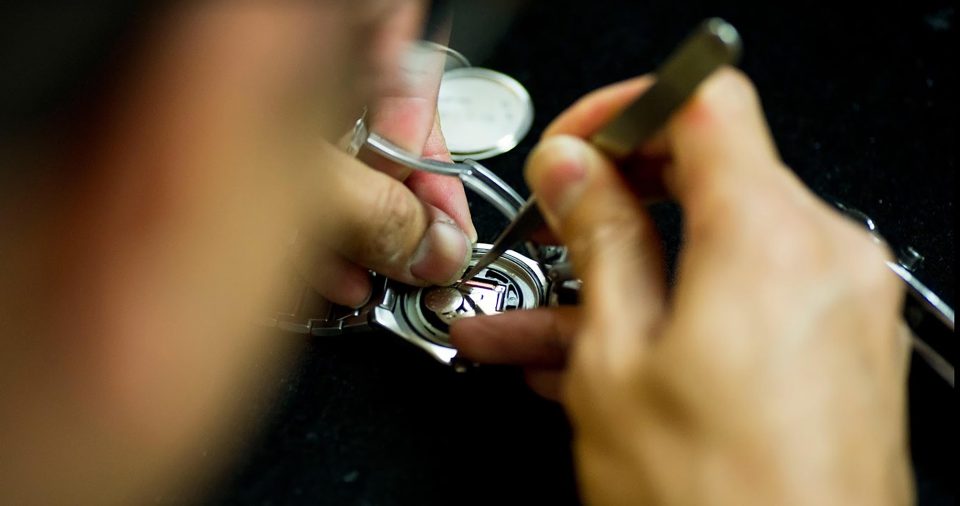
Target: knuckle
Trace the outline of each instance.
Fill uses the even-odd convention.
[[[725,79],[726,95],[727,99],[723,103],[732,110],[740,112],[746,109],[744,106],[751,106],[759,103],[759,96],[756,88],[753,82],[742,71],[731,68],[725,70],[721,78]]]
[[[817,278],[827,275],[831,270],[831,265],[834,261],[834,251],[814,217],[791,206],[785,207],[781,205],[771,212],[771,219],[767,220],[761,230],[769,247],[765,249],[766,253],[763,259],[767,265],[772,266],[779,271],[799,271],[805,275]]]
[[[394,264],[407,254],[410,247],[408,237],[412,224],[419,223],[418,217],[421,210],[417,201],[410,196],[406,187],[398,183],[385,186],[380,192],[370,209],[366,228],[359,246],[361,257],[376,264]]]
[[[755,85],[743,72],[732,68],[725,68],[717,73],[710,81],[703,92],[697,98],[695,102],[696,106],[711,117],[728,121],[731,116],[739,117],[750,113],[759,103],[759,97]]]
[[[742,224],[742,217],[741,204],[725,195],[725,192],[716,188],[702,185],[696,188],[697,194],[691,196],[687,211],[687,218],[689,231],[692,237],[710,237],[728,235]]]
[[[709,242],[713,246],[723,244],[740,258],[752,265],[753,272],[763,275],[774,273],[790,273],[817,278],[829,275],[834,270],[838,255],[827,230],[818,216],[796,200],[789,191],[771,185],[762,191],[738,192],[715,187],[707,190],[697,204],[698,208],[689,215],[689,234],[699,242]]]
[[[874,293],[898,289],[900,285],[896,277],[891,274],[886,264],[895,258],[887,244],[852,221],[835,214],[831,214],[833,234],[837,256],[840,260],[838,266],[844,276],[849,280],[851,285],[865,291]]]
[[[572,255],[581,266],[594,266],[606,258],[626,258],[636,254],[636,247],[641,235],[641,217],[622,213],[613,215],[592,225],[577,227],[581,232],[573,237],[568,245]]]
[[[875,297],[880,295],[896,293],[900,286],[898,279],[890,272],[886,265],[893,257],[887,246],[863,237],[858,237],[854,244],[846,247],[850,252],[846,255],[845,269],[848,273],[853,284],[861,294],[871,297]]]
[[[730,81],[730,86],[736,89],[745,96],[756,98],[757,94],[756,87],[750,78],[742,71],[734,67],[730,67],[723,70],[724,77]]]
[[[700,241],[741,241],[746,234],[756,231],[757,224],[762,224],[770,209],[764,209],[764,203],[750,193],[743,192],[736,182],[717,181],[690,187],[693,192],[690,196],[686,211],[687,226],[690,236]]]

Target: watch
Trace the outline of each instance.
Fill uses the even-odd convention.
[[[463,372],[470,364],[459,358],[449,339],[450,324],[458,319],[519,309],[530,309],[547,305],[576,302],[580,282],[570,275],[565,248],[527,243],[524,247],[530,256],[512,250],[508,251],[473,278],[452,286],[412,287],[371,272],[373,292],[368,302],[358,309],[335,305],[323,299],[299,276],[290,283],[296,288],[273,316],[266,319],[265,324],[286,331],[317,336],[326,336],[365,331],[378,328],[385,329],[418,347],[439,361]],[[353,130],[341,140],[340,147],[352,156],[363,149],[410,168],[459,178],[463,184],[511,221],[526,202],[516,191],[494,173],[470,159],[449,163],[415,156],[368,129],[363,116],[355,124]],[[476,263],[492,246],[480,243],[473,246],[472,263]]]
[[[498,314],[507,311],[575,302],[579,284],[567,275],[566,263],[555,266],[543,264],[514,251],[508,251],[472,279],[453,286],[415,287],[394,281],[372,272],[373,289],[371,299],[362,307],[357,309],[334,305],[323,299],[304,283],[288,308],[267,321],[267,325],[286,331],[317,336],[326,336],[385,329],[418,347],[442,363],[450,365],[460,372],[466,370],[471,364],[459,358],[449,339],[449,327],[455,320],[481,315]],[[472,261],[477,261],[491,246],[483,243],[474,246]]]
[[[439,361],[463,371],[470,365],[459,357],[449,338],[449,326],[458,319],[576,301],[580,283],[569,274],[565,248],[527,243],[524,249],[530,256],[514,251],[508,251],[473,278],[451,286],[414,287],[397,282],[371,271],[373,292],[368,302],[358,309],[335,305],[323,299],[299,276],[290,283],[296,287],[283,304],[283,308],[264,323],[282,330],[316,336],[326,336],[379,329],[385,329],[418,347]],[[498,154],[515,146],[529,128],[532,115],[529,96],[516,80],[490,70],[471,68],[465,58],[448,48],[430,46],[427,50],[441,49],[457,59],[459,68],[444,73],[439,114],[457,125],[465,150],[452,163],[417,157],[368,129],[365,110],[352,129],[340,141],[340,148],[354,156],[364,150],[412,169],[459,178],[465,187],[475,193],[511,221],[526,202],[513,188],[474,159]],[[489,109],[509,99],[514,101],[497,109],[504,118],[483,128],[465,128],[478,121],[476,107]],[[471,266],[490,250],[491,244],[474,245]],[[464,105],[465,96],[475,109],[454,108],[463,118],[450,112],[451,103]],[[486,137],[478,136],[481,131],[489,133]]]

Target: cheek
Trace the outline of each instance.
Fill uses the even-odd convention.
[[[224,3],[184,9],[176,23],[180,26],[177,52],[185,64],[178,73],[184,83],[192,80],[190,93],[205,95],[205,101],[220,103],[232,114],[246,117],[233,119],[244,122],[268,137],[277,133],[286,137],[314,141],[319,137],[332,140],[350,128],[352,120],[359,116],[367,86],[360,81],[368,66],[362,34],[357,33],[352,14],[347,8],[329,2],[313,3],[270,4]]]

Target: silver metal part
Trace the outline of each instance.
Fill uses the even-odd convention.
[[[912,272],[917,269],[923,264],[925,257],[922,255],[911,246],[906,246],[898,256],[898,263],[908,270]]]
[[[923,256],[913,248],[909,246],[903,249],[904,253],[895,261],[886,262],[887,267],[903,280],[910,292],[923,306],[926,310],[944,324],[951,332],[955,331],[955,311],[915,276],[912,271],[923,261]],[[833,201],[833,206],[854,221],[863,225],[876,241],[886,243],[886,239],[882,236],[874,220],[862,211],[837,201]]]
[[[535,260],[509,250],[496,262],[485,268],[475,280],[452,287],[435,287],[417,288],[393,282],[374,274],[375,293],[366,307],[352,311],[344,318],[311,318],[304,322],[297,317],[297,328],[291,330],[319,335],[337,335],[349,330],[363,330],[375,325],[386,329],[419,347],[441,362],[452,365],[458,370],[465,370],[464,364],[456,360],[456,350],[449,344],[449,326],[458,319],[483,314],[494,314],[513,309],[528,309],[545,305],[556,299],[548,294],[551,283],[541,262],[545,259],[559,261],[565,258],[565,247],[538,248],[528,243],[528,247]],[[353,156],[364,148],[388,160],[414,169],[459,178],[468,189],[477,194],[511,221],[525,201],[514,189],[492,172],[474,160],[449,163],[415,156],[367,128],[365,117],[360,117],[350,134],[341,141],[341,147]],[[490,249],[489,244],[476,244],[473,253],[474,263]]]
[[[445,54],[446,58],[443,70],[448,71],[465,67],[471,67],[470,61],[461,53],[453,49],[448,46],[427,40],[421,40],[414,43],[414,49],[424,51],[440,52]]]
[[[551,293],[553,283],[541,264],[516,252],[509,251],[471,282],[457,287],[415,287],[398,283],[376,274],[371,274],[373,293],[369,302],[363,308],[355,309],[333,305],[321,298],[299,278],[300,286],[283,309],[262,324],[287,331],[318,336],[335,336],[347,333],[368,331],[375,327],[386,329],[425,351],[439,361],[452,366],[459,371],[466,370],[467,364],[456,359],[458,351],[449,343],[449,327],[456,320],[483,314],[495,314],[518,309],[530,309],[546,305],[555,300]],[[477,244],[473,253],[474,262],[487,251],[489,244]]]
[[[464,295],[466,295],[455,287],[436,287],[424,292],[423,299],[426,309],[440,315],[453,314],[465,305]]]
[[[372,152],[396,163],[418,170],[444,175],[458,177],[463,182],[464,186],[479,195],[509,219],[513,218],[524,202],[523,198],[511,187],[491,171],[473,160],[453,163],[421,158],[413,155],[377,134],[372,132],[366,132],[366,127],[357,127],[357,131],[366,134],[363,146]]]
[[[486,159],[513,149],[528,134],[534,115],[532,101],[528,92],[519,82],[507,75],[490,69],[477,67],[467,67],[446,71],[441,81],[438,98],[438,111],[445,140],[454,160],[472,159],[477,160]]]
[[[901,278],[908,287],[912,295],[920,301],[928,312],[932,314],[946,326],[951,332],[955,331],[955,314],[954,309],[947,304],[935,293],[931,290],[915,276],[909,269],[897,262],[888,261],[886,264],[895,274]]]
[[[949,384],[951,388],[955,388],[955,370],[954,366],[922,339],[918,338],[913,330],[906,326],[905,331],[909,333],[913,349],[931,368],[935,372]]]
[[[370,315],[370,322],[387,329],[427,352],[441,362],[454,365],[456,351],[449,342],[449,325],[458,319],[484,314],[496,314],[515,309],[531,309],[547,304],[549,300],[550,281],[540,264],[513,251],[508,251],[496,262],[488,266],[473,282],[455,287],[414,287],[392,283],[388,285],[394,297],[388,302],[377,304]],[[489,244],[477,244],[473,253],[473,262],[478,259],[490,248]]]
[[[955,310],[915,276],[914,271],[923,260],[923,256],[912,247],[906,246],[897,261],[886,261],[887,267],[907,285],[909,297],[905,305],[906,324],[908,325],[913,348],[922,359],[949,384],[953,387],[955,379],[954,367],[951,361],[944,357],[931,343],[935,343],[945,349],[955,348]],[[834,200],[833,205],[846,216],[864,227],[878,243],[887,243],[872,218],[862,211]]]
[[[655,72],[656,80],[652,86],[592,138],[591,142],[615,159],[621,159],[633,153],[638,146],[648,140],[664,126],[670,117],[695,91],[703,80],[721,66],[734,63],[738,60],[741,49],[741,40],[735,28],[722,19],[713,18],[706,21],[685,40]]]

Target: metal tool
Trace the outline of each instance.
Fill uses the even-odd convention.
[[[956,346],[954,310],[922,282],[900,261],[895,262],[888,261],[887,265],[896,275],[902,279],[908,288],[908,295],[904,307],[904,319],[910,331],[913,348],[924,361],[953,388],[955,384],[955,369],[952,362]]]
[[[733,26],[720,18],[712,18],[702,23],[679,47],[655,73],[656,81],[650,88],[589,140],[616,161],[633,153],[636,148],[649,140],[664,127],[670,118],[694,93],[700,84],[719,67],[736,62],[740,54],[741,44],[739,34]],[[545,224],[544,219],[537,206],[535,197],[530,197],[523,206],[517,215],[495,241],[489,251],[461,278],[465,281],[471,279],[515,244],[528,238]]]
[[[954,309],[921,281],[914,272],[923,261],[923,256],[911,247],[907,246],[898,250],[895,260],[886,262],[887,267],[906,284],[908,296],[905,301],[903,311],[904,321],[909,331],[913,349],[917,354],[923,360],[953,388],[955,384],[955,369],[953,363],[956,345]],[[879,242],[890,245],[889,241],[881,234],[875,221],[862,211],[836,200],[830,200],[835,208],[854,221],[860,224]]]

